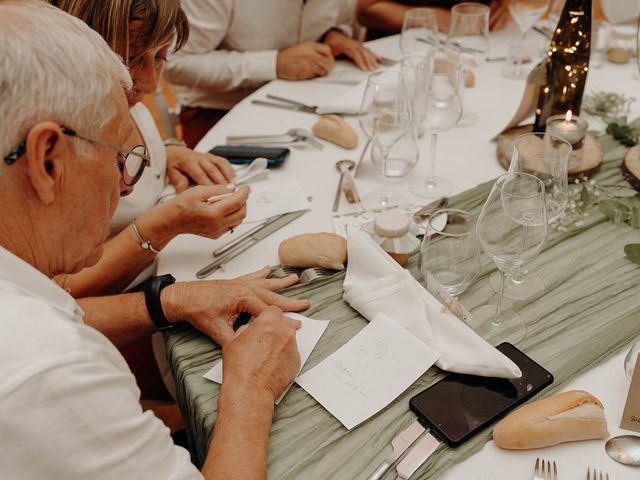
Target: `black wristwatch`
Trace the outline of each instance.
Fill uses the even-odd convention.
[[[175,283],[176,279],[171,274],[161,275],[162,276],[151,277],[144,285],[145,304],[150,318],[159,331],[173,327],[164,314],[162,307],[160,296],[162,289]]]

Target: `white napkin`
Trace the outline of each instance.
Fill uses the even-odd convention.
[[[513,362],[486,342],[471,329],[447,310],[412,277],[410,273],[399,265],[364,232],[356,228],[350,228],[348,232],[348,265],[344,285],[344,300],[367,319],[372,320],[378,313],[383,313],[442,354],[436,364],[439,368],[452,372],[499,378],[517,378],[521,376],[521,370]]]
[[[359,113],[367,81],[366,77],[365,79],[352,88],[349,89],[343,94],[327,100],[318,104],[316,109],[316,113],[321,114],[339,114],[356,115]]]

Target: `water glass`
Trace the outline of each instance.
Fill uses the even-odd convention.
[[[490,8],[483,4],[471,2],[465,2],[453,6],[451,9],[451,21],[446,43],[448,48],[459,53],[461,63],[471,68],[477,66],[485,61],[489,47],[489,22]]]
[[[418,261],[419,268],[427,283],[430,275],[450,294],[456,296],[460,294],[474,282],[480,271],[479,245],[476,230],[476,220],[473,215],[465,211],[457,209],[446,209],[435,212],[430,218],[426,233],[421,244]],[[432,228],[431,221],[443,214],[447,215],[447,223],[442,231]]]
[[[528,70],[522,67],[526,56],[524,52],[524,41],[527,34],[537,20],[541,18],[547,10],[549,6],[549,0],[509,0],[509,11],[512,17],[520,29],[521,36],[518,49],[520,53],[516,55],[515,63],[506,67],[502,72],[507,78],[518,79],[524,79],[528,74]]]
[[[400,39],[400,49],[405,56],[414,54],[425,55],[434,49],[437,49],[439,45],[438,28],[435,10],[428,8],[415,8],[407,11],[404,16],[403,24]]]

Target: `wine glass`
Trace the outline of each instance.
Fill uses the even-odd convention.
[[[528,73],[522,66],[525,57],[524,50],[524,41],[527,34],[537,20],[541,18],[547,10],[549,5],[549,0],[509,0],[509,11],[519,28],[521,35],[518,49],[518,53],[516,53],[515,64],[507,66],[503,71],[505,77],[515,79],[522,79],[526,77]]]
[[[420,270],[428,284],[431,278],[437,282],[450,294],[455,296],[461,294],[477,277],[480,271],[479,247],[476,230],[476,220],[473,215],[465,211],[457,209],[444,209],[436,212],[430,216],[427,232],[434,232],[425,234],[420,247],[418,265]],[[433,228],[431,224],[432,220],[436,221],[442,215],[446,215],[447,221],[445,227],[441,230]]]
[[[429,72],[432,53],[428,52],[427,54],[419,54],[405,55],[401,62],[401,71],[403,83],[407,97],[411,116],[411,120],[416,130],[418,137],[421,138],[424,134],[424,130],[422,130],[426,105],[426,103],[420,100],[424,92],[424,83]]]
[[[477,223],[477,232],[482,249],[493,259],[501,274],[501,283],[496,306],[486,305],[479,308],[474,312],[474,328],[477,333],[494,344],[500,341],[517,342],[524,338],[526,327],[523,321],[514,311],[502,309],[503,293],[505,280],[514,269],[536,257],[542,250],[546,241],[548,224],[546,215],[545,190],[543,182],[535,176],[524,173],[516,173],[508,172],[497,179],[483,207]]]
[[[485,61],[489,47],[489,22],[490,8],[483,4],[471,2],[458,3],[451,8],[451,21],[449,30],[446,41],[447,47],[459,53],[459,61],[464,65],[472,68],[479,65]]]
[[[437,138],[439,133],[449,130],[458,123],[462,115],[461,80],[461,67],[458,62],[441,56],[437,56],[427,64],[421,64],[422,69],[430,68],[424,74],[423,91],[418,101],[424,102],[424,115],[421,121],[421,127],[430,134],[430,152],[428,174],[426,180],[412,187],[411,191],[416,195],[427,198],[440,198],[446,196],[452,189],[450,182],[443,178],[434,176],[436,154]]]
[[[434,49],[437,49],[440,43],[438,35],[438,28],[435,10],[428,8],[415,8],[407,11],[404,16],[400,40],[400,49],[404,55],[411,55],[416,54],[421,55],[425,55]]]
[[[370,74],[365,89],[359,115],[359,123],[365,135],[369,137],[374,145],[379,151],[382,158],[381,164],[384,181],[384,189],[371,192],[363,198],[364,205],[369,208],[376,208],[396,205],[404,201],[404,197],[399,194],[389,192],[387,188],[387,163],[390,149],[403,135],[409,127],[410,119],[409,108],[401,74],[393,71],[383,71]]]
[[[528,173],[535,176],[541,180],[545,187],[545,199],[548,223],[552,223],[563,215],[569,200],[568,175],[568,164],[572,150],[571,145],[563,139],[546,133],[528,133],[516,138],[509,172],[517,172]],[[538,275],[526,272],[522,266],[512,272],[509,283],[505,287],[504,296],[509,299],[522,300],[535,296],[544,291],[545,286],[543,281]],[[494,274],[490,279],[492,287],[498,292],[501,279],[499,274]]]

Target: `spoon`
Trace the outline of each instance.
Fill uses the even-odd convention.
[[[612,438],[608,440],[605,446],[606,453],[615,461],[622,464],[634,466],[640,466],[640,436],[634,435],[625,435]]]
[[[426,205],[413,214],[412,218],[414,226],[414,234],[419,235],[423,235],[426,233],[428,220],[430,216],[438,210],[446,207],[448,203],[448,198],[444,197]],[[440,232],[446,225],[447,221],[447,214],[442,215],[432,221],[432,226],[439,229]],[[435,232],[428,232],[431,234]]]
[[[341,173],[340,178],[335,197],[332,211],[335,212],[338,210],[342,188],[343,181],[345,176],[348,171],[353,169],[355,165],[354,161],[346,159],[342,159],[335,163],[336,167]]]
[[[233,187],[248,183],[251,181],[256,179],[261,176],[265,175],[268,167],[268,160],[263,157],[258,157],[253,160],[245,169],[240,172],[231,184]]]

